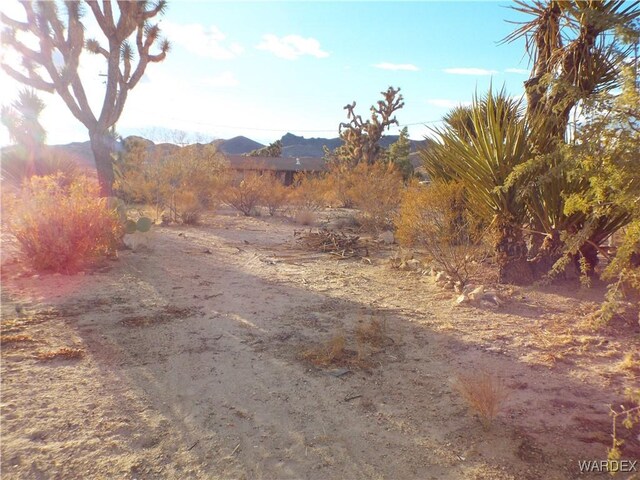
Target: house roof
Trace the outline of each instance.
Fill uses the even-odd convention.
[[[251,157],[240,155],[224,155],[229,163],[230,168],[238,170],[263,170],[286,171],[323,171],[327,169],[325,158],[319,157]]]

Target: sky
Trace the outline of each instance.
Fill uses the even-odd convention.
[[[505,88],[510,95],[521,97],[529,66],[523,39],[506,45],[499,42],[517,26],[508,22],[522,20],[521,14],[509,8],[510,2],[473,1],[371,2],[362,1],[340,2],[242,2],[186,1],[172,0],[158,24],[173,46],[164,62],[149,64],[140,83],[130,92],[123,113],[116,126],[120,135],[141,135],[156,141],[175,140],[178,131],[188,132],[187,141],[206,141],[243,135],[266,144],[289,132],[306,137],[337,137],[339,123],[347,120],[344,106],[356,100],[356,113],[368,118],[370,107],[383,97],[379,94],[390,86],[400,87],[406,105],[395,113],[401,127],[407,125],[411,139],[425,138],[453,106],[469,103],[477,91],[481,95],[490,87]],[[88,140],[87,131],[55,94],[40,93],[47,106],[41,117],[51,145]],[[98,113],[104,96],[106,65],[101,58],[86,52],[82,54],[81,73],[94,113]],[[0,79],[1,102],[4,106],[14,100],[22,86],[2,72]],[[0,11],[22,21],[24,12],[16,0],[3,0]],[[103,38],[89,9],[85,9],[86,38]],[[2,61],[16,65],[18,58],[3,45]],[[6,129],[0,126],[0,145],[10,143]],[[399,132],[394,126],[389,133]]]

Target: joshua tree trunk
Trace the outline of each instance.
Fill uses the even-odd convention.
[[[97,174],[100,187],[100,196],[107,197],[113,196],[114,175],[112,154],[113,152],[113,140],[106,130],[104,131],[94,130],[89,133],[90,138],[91,148],[94,156]]]

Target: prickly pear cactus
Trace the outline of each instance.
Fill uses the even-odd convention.
[[[127,219],[125,223],[125,233],[128,234],[132,234],[136,232],[137,230],[137,224],[134,220],[128,219]]]
[[[146,217],[142,217],[140,218],[139,218],[136,224],[136,228],[138,232],[144,233],[149,231],[152,225],[152,222],[150,218]]]

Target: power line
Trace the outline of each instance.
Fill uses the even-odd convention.
[[[217,128],[237,130],[263,131],[268,132],[293,131],[304,133],[327,133],[336,132],[337,128],[325,129],[308,129],[286,128],[268,128],[254,127],[240,126],[220,125],[216,125],[204,122],[200,122],[191,120],[184,120],[173,117],[170,117],[172,121],[184,122],[204,126],[210,128]],[[398,124],[397,128],[419,125],[433,124],[441,122],[443,120],[426,120],[428,121],[415,122],[402,124]]]

